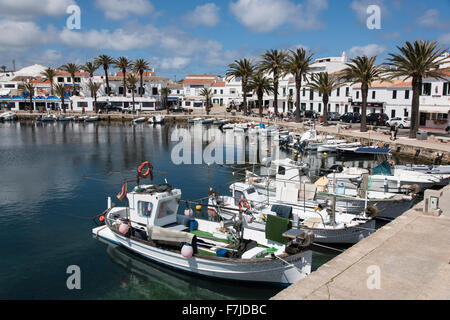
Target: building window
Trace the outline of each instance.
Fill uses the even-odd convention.
[[[345,113],[349,112],[348,111],[348,106],[346,103],[345,108]]]
[[[409,90],[405,90],[405,99],[409,99]]]
[[[303,94],[302,94],[305,98],[306,94],[306,90],[307,89],[303,88]]]
[[[214,94],[217,94],[217,89],[214,89]]]
[[[340,94],[340,88],[337,88],[336,92],[336,96],[338,96],[339,98]]]
[[[431,83],[423,83],[421,94],[421,95],[426,96],[430,96],[431,94]]]
[[[313,105],[315,104],[311,103],[310,104],[310,109],[312,112],[313,109]]]
[[[404,117],[408,117],[409,116],[408,109],[405,108],[404,111]]]
[[[283,96],[286,96],[286,88],[283,88]]]
[[[80,83],[81,81],[80,77],[75,77],[74,80],[76,83]]]
[[[59,83],[63,83],[64,82],[64,78],[62,77],[58,77],[57,80]]]
[[[318,106],[318,112],[321,113],[321,103],[319,103]]]
[[[314,100],[314,91],[312,90],[310,90],[310,99],[308,100]]]
[[[306,110],[306,103],[301,103],[301,110]]]
[[[443,85],[443,95],[446,96],[450,95],[450,82],[445,82]]]
[[[67,77],[66,80],[66,82],[71,82],[71,78],[69,77]]]
[[[359,91],[356,91],[356,99],[359,99]]]
[[[393,90],[392,95],[392,99],[396,99],[397,97],[397,90]]]
[[[376,92],[374,91],[372,91],[372,99],[375,99],[376,95]]]
[[[289,93],[292,97],[293,93],[293,89],[289,89]]]
[[[158,95],[158,88],[157,87],[153,87],[152,90],[152,95]]]
[[[185,104],[185,106],[189,106],[192,104],[188,101],[186,101]]]
[[[124,88],[123,87],[119,87],[119,95],[122,95],[124,91]],[[131,92],[130,89],[129,92]]]
[[[395,117],[395,109],[394,109],[392,110],[391,111],[391,119]]]
[[[346,91],[345,96],[348,97],[350,96],[350,92],[349,87],[346,87]]]
[[[331,104],[328,104],[328,112],[331,112]]]
[[[221,95],[223,95],[223,89],[221,89],[220,92]]]
[[[5,83],[4,88],[15,88],[15,85],[13,84],[6,84]]]

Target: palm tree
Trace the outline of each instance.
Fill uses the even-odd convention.
[[[322,94],[323,110],[323,122],[326,127],[328,124],[328,106],[329,98],[333,90],[341,86],[341,84],[337,76],[329,76],[328,72],[322,72],[316,73],[311,75],[311,80],[308,84],[308,87],[312,90],[316,91]]]
[[[94,59],[94,63],[100,66],[103,66],[104,71],[105,75],[106,87],[105,92],[108,97],[110,94],[110,90],[108,74],[108,70],[110,66],[114,64],[114,59],[111,57],[107,55],[101,55]]]
[[[54,83],[54,78],[56,75],[56,70],[50,67],[46,69],[40,74],[49,80],[50,84],[50,94],[53,95],[54,95],[54,87],[53,89]]]
[[[133,64],[132,63],[128,58],[121,56],[123,57],[120,57],[116,60],[114,62],[115,67],[121,70],[123,74],[123,96],[126,97],[126,91],[127,85],[126,81],[127,79],[127,75],[126,77],[127,70],[131,68]]]
[[[3,65],[0,67],[3,73],[7,72],[6,71],[6,69],[7,67]]]
[[[133,71],[138,74],[139,74],[140,78],[140,88],[139,92],[141,97],[143,96],[143,73],[150,68],[150,67],[147,61],[143,59],[137,59],[134,64],[134,68]]]
[[[32,100],[34,95],[35,88],[34,85],[28,82],[24,84],[24,88],[28,93],[30,101],[30,114],[34,108],[33,109],[33,104]]]
[[[441,49],[436,41],[426,41],[420,40],[413,43],[406,42],[403,47],[396,46],[400,54],[389,53],[389,57],[384,65],[386,67],[385,71],[389,79],[400,77],[404,77],[404,80],[412,78],[412,87],[413,93],[411,107],[411,126],[409,136],[411,138],[415,138],[419,127],[419,99],[422,88],[422,82],[423,78],[445,79],[439,68],[445,58],[440,58],[445,51]]]
[[[126,79],[127,88],[131,90],[132,94],[133,114],[135,111],[135,93],[136,85],[139,80],[132,74],[130,74]],[[124,90],[126,94],[125,87],[124,89]]]
[[[81,66],[80,68],[84,71],[88,73],[90,78],[89,87],[91,89],[92,78],[94,77],[94,72],[100,67],[94,62],[87,62],[86,64]],[[95,96],[94,95],[92,90],[90,90],[91,92],[91,97]]]
[[[301,107],[300,98],[300,94],[302,79],[306,77],[306,75],[310,73],[311,69],[311,65],[313,62],[313,53],[307,52],[302,48],[298,48],[295,50],[289,50],[290,53],[287,57],[287,61],[285,65],[285,72],[294,76],[296,88],[296,123],[300,122],[300,105]]]
[[[161,89],[161,94],[163,105],[163,107],[167,109],[167,114],[169,114],[169,109],[167,105],[168,99],[168,97],[171,92],[171,90],[167,87],[165,87]]]
[[[228,66],[229,68],[226,73],[226,79],[233,78],[231,77],[237,78],[241,78],[241,82],[243,95],[243,103],[244,113],[247,114],[247,93],[249,90],[248,86],[248,82],[254,71],[255,67],[252,62],[248,59],[240,59],[242,60],[237,60],[233,63]]]
[[[209,115],[211,107],[211,99],[213,94],[212,93],[212,89],[204,88],[200,91],[200,96],[201,96],[205,97],[206,103],[206,111],[207,115]]]
[[[265,93],[269,95],[269,94],[273,93],[274,89],[273,85],[273,81],[272,79],[265,76],[262,72],[258,72],[251,78],[249,84],[249,88],[255,92],[258,99],[259,115],[262,119],[263,113],[263,97]]]
[[[61,101],[61,106],[63,110],[63,113],[66,113],[65,100],[65,98],[66,90],[64,85],[59,83],[55,85],[55,91],[56,95],[60,97]]]
[[[381,67],[375,65],[376,57],[377,56],[369,57],[365,56],[359,56],[355,58],[350,60],[352,63],[346,63],[347,68],[342,71],[341,79],[352,84],[361,84],[362,105],[361,118],[361,125],[360,132],[366,132],[367,130],[366,122],[367,110],[367,100],[368,92],[372,82],[381,79],[382,69]]]
[[[75,89],[75,74],[80,71],[80,67],[77,64],[73,63],[68,63],[66,64],[61,66],[60,69],[69,73],[71,77],[72,83],[72,95],[75,95],[76,90]]]
[[[278,95],[279,79],[284,73],[285,68],[287,60],[287,54],[282,50],[280,51],[271,49],[261,56],[262,60],[260,61],[259,70],[263,72],[271,73],[273,75],[274,91],[274,104],[273,102],[275,116],[278,114]]]
[[[97,93],[101,87],[101,84],[99,83],[94,82],[90,81],[88,84],[89,89],[91,92],[92,96],[94,99],[94,111],[96,114],[98,110],[97,105]]]

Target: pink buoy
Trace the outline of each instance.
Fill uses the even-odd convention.
[[[181,250],[181,253],[184,258],[191,258],[193,255],[193,250],[192,246],[188,244],[184,244]]]
[[[119,231],[120,233],[125,235],[129,231],[129,227],[128,224],[121,224],[119,227]]]
[[[185,216],[187,216],[192,217],[193,215],[193,210],[191,209],[186,209],[184,212]]]

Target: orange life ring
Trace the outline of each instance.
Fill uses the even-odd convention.
[[[246,199],[242,198],[239,200],[238,207],[239,205],[239,210],[242,210],[242,204],[243,202],[247,210],[250,210],[250,206]]]
[[[152,165],[147,161],[145,161],[139,166],[137,172],[138,170],[138,175],[143,178],[145,178],[149,176],[149,175],[152,171]],[[144,173],[142,173],[142,169],[143,170],[146,165],[148,168],[146,172]]]

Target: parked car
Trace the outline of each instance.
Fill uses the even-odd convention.
[[[119,112],[122,112],[122,107],[118,105],[114,105],[108,104],[100,108],[99,110],[99,114],[100,113]]]
[[[357,123],[361,122],[361,117],[360,113],[356,112],[348,112],[346,113],[340,117],[340,121],[350,123]]]
[[[366,118],[366,122],[371,125],[384,126],[389,119],[389,117],[384,113],[370,113],[372,114],[368,114]]]
[[[386,122],[386,126],[390,127],[391,125],[397,126],[400,128],[410,128],[410,118],[408,117],[395,117],[391,119],[387,121]]]
[[[328,114],[328,119],[329,121],[333,121],[335,120],[339,121],[341,116],[338,112],[331,112],[329,113]]]

